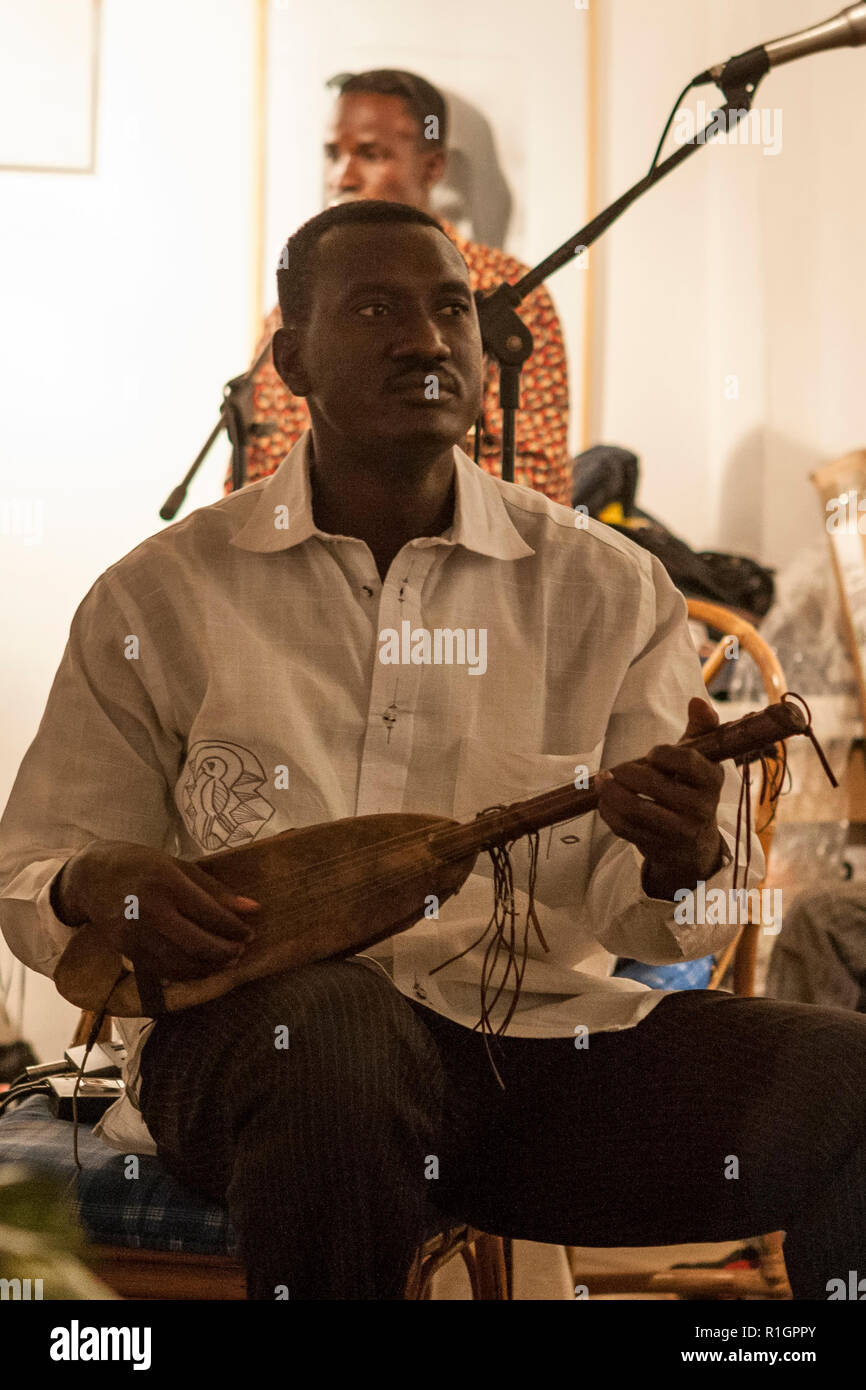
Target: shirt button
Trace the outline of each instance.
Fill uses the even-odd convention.
[[[366,596],[371,597],[373,596],[373,588],[367,585],[362,586],[362,591]]]

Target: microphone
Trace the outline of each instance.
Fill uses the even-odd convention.
[[[811,54],[844,46],[857,46],[866,44],[866,3],[858,3],[847,7],[830,19],[795,33],[755,47],[707,70],[693,80],[692,87],[712,82],[721,87],[727,95],[728,88],[741,90],[757,82],[772,68]]]

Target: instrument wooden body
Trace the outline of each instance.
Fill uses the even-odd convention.
[[[434,894],[441,903],[458,891],[472,870],[477,854],[451,864],[434,857],[425,840],[430,831],[458,823],[438,816],[393,813],[352,818],[286,831],[240,849],[218,852],[195,862],[232,891],[253,896],[262,905],[255,921],[256,935],[236,965],[205,978],[169,983],[163,989],[166,1011],[175,1011],[213,999],[245,982],[278,970],[353,953],[412,925],[424,914],[425,899]],[[54,977],[61,994],[84,1009],[106,996],[122,967],[122,959],[90,926],[81,927],[66,949]],[[144,1012],[134,974],[126,975],[109,995],[107,1009],[114,1016],[141,1016]]]
[[[394,813],[357,817],[284,832],[235,850],[222,851],[196,861],[200,867],[231,890],[254,897],[263,907],[255,919],[256,936],[234,966],[204,978],[172,982],[138,981],[134,972],[123,974],[125,961],[90,924],[80,927],[64,951],[53,978],[61,994],[79,1007],[124,1016],[149,1016],[151,1012],[174,1011],[207,1002],[254,978],[330,958],[352,954],[407,929],[423,918],[431,894],[441,904],[457,893],[471,872],[480,850],[509,844],[521,836],[589,812],[597,806],[602,779],[597,773],[582,790],[570,784],[483,814],[466,823],[435,815]],[[746,762],[769,752],[782,738],[810,731],[798,706],[784,701],[688,741],[713,763],[729,758]]]

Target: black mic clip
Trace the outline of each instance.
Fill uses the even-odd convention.
[[[519,368],[532,353],[533,341],[530,331],[516,312],[516,307],[521,301],[521,297],[514,293],[513,286],[504,282],[491,292],[475,291],[475,298],[484,351],[495,358],[502,365]]]
[[[692,82],[692,87],[714,84],[718,86],[731,106],[743,105],[748,109],[760,82],[770,69],[770,58],[764,45],[759,45],[732,58],[725,63],[715,65],[697,76]]]

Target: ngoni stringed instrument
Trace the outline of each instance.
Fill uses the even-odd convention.
[[[502,807],[488,809],[465,824],[439,815],[393,813],[363,816],[286,831],[241,848],[218,852],[196,861],[210,876],[235,892],[254,897],[262,906],[254,921],[255,936],[233,966],[197,980],[158,981],[134,970],[91,924],[80,927],[64,951],[54,976],[59,993],[80,1007],[121,1016],[153,1016],[205,1003],[255,978],[318,961],[353,954],[407,929],[420,920],[431,894],[442,904],[462,888],[481,851],[507,856],[508,846],[523,836],[588,813],[596,808],[604,773],[598,773],[582,788],[570,783]],[[783,753],[785,738],[803,733],[811,738],[831,779],[835,782],[804,714],[788,695],[780,702],[686,741],[714,764],[730,759],[742,765]],[[535,919],[530,894],[529,918]]]

